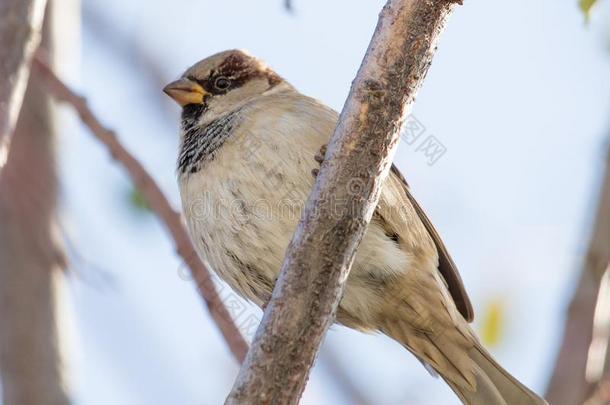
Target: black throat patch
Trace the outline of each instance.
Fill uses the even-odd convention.
[[[201,105],[185,106],[182,118],[182,124],[184,135],[180,149],[178,161],[178,170],[180,174],[189,173],[196,173],[201,169],[204,163],[213,160],[217,151],[230,136],[239,124],[239,110],[225,115],[203,126],[199,125],[199,119],[205,111],[205,106]]]

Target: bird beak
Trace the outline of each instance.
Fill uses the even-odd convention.
[[[163,91],[180,105],[183,106],[190,104],[202,104],[206,95],[208,94],[201,85],[187,78],[182,78],[170,83],[162,89]]]

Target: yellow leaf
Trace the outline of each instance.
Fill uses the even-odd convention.
[[[505,318],[505,306],[503,302],[499,300],[494,300],[487,305],[481,327],[481,337],[484,344],[489,347],[497,346],[500,342],[502,338]]]
[[[587,21],[589,20],[591,13],[592,8],[594,7],[597,2],[597,0],[579,0],[579,4],[580,8],[584,14]]]

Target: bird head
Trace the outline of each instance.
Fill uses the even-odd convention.
[[[287,86],[286,82],[263,62],[241,50],[229,50],[211,56],[197,63],[185,71],[181,78],[165,86],[163,91],[179,104],[183,109],[183,115],[187,114],[191,118],[196,118],[198,122],[208,121],[238,108],[252,99],[262,95],[280,85]]]

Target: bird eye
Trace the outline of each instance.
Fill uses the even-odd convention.
[[[231,84],[231,81],[227,78],[223,76],[220,76],[215,79],[214,83],[214,87],[219,90],[225,90],[229,88]]]

